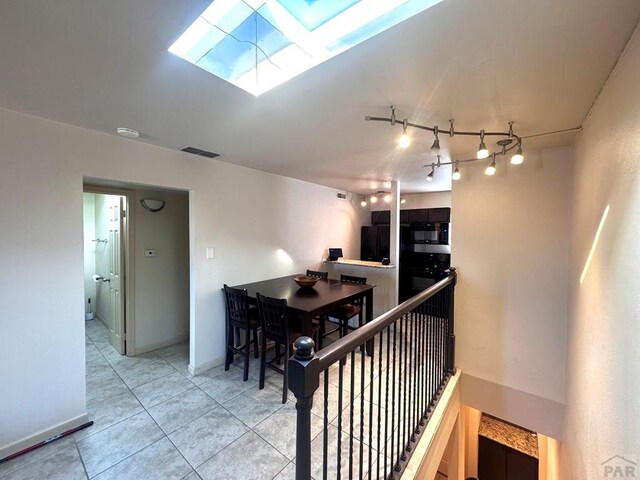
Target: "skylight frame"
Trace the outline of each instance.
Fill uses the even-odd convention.
[[[355,46],[442,1],[436,0],[349,0],[346,8],[337,0],[318,0],[309,5],[305,0],[214,0],[170,47],[168,51],[250,93],[256,97]],[[252,32],[247,32],[248,20],[254,17],[256,25]],[[317,27],[310,30],[305,25],[316,19]],[[279,49],[268,53],[263,47],[268,44]],[[294,11],[307,13],[303,22]],[[314,19],[310,16],[315,13],[323,16]]]

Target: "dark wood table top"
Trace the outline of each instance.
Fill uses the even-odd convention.
[[[256,293],[275,298],[286,298],[289,308],[303,313],[315,315],[329,311],[352,300],[363,296],[373,290],[375,286],[370,284],[353,284],[331,279],[318,281],[313,288],[300,288],[292,279],[293,275],[247,284],[234,286],[233,288],[246,289],[251,300],[255,301]]]

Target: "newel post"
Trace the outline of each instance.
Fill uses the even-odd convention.
[[[319,361],[315,356],[314,349],[315,343],[310,337],[298,337],[294,343],[295,349],[294,355],[288,360],[288,383],[289,389],[296,397],[297,422],[296,427],[296,480],[309,480],[311,476],[311,412],[314,392],[319,388]]]
[[[450,267],[450,275],[453,276],[453,282],[450,284],[449,307],[448,336],[449,343],[448,348],[449,353],[447,360],[448,365],[447,365],[449,373],[453,374],[455,371],[455,324],[454,320],[455,292],[457,281],[457,273],[455,267]]]

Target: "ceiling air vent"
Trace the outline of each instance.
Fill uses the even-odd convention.
[[[337,193],[337,198],[342,199],[346,199],[347,197],[345,193]]]
[[[189,146],[184,147],[180,149],[183,152],[190,153],[196,155],[203,156],[209,158],[214,158],[220,156],[220,154],[219,154],[204,150]]]

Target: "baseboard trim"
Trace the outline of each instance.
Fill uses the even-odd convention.
[[[188,371],[191,375],[196,376],[210,369],[224,364],[225,356],[221,356],[213,360],[197,366],[194,366],[191,364],[188,365]]]
[[[44,430],[2,447],[0,447],[0,459],[5,458],[16,453],[67,431],[80,426],[88,422],[89,420],[88,415],[84,414]]]
[[[181,335],[172,339],[147,346],[141,348],[137,348],[133,345],[133,356],[140,355],[146,353],[169,346],[185,341],[189,339],[189,335],[188,333],[185,335]]]

